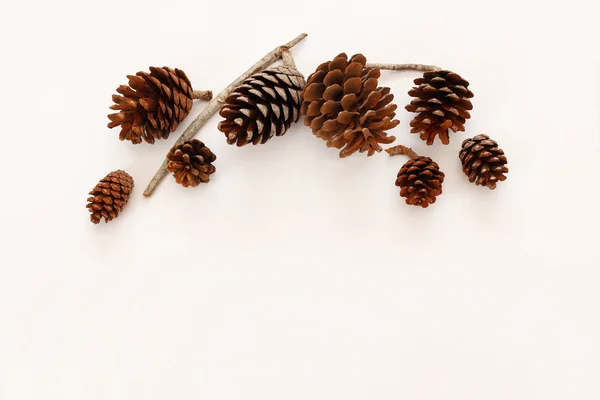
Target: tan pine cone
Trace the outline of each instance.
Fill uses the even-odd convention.
[[[91,213],[91,220],[94,224],[98,224],[103,217],[106,222],[118,217],[119,213],[127,203],[134,186],[133,178],[126,172],[122,170],[117,170],[110,173],[97,184],[92,191],[88,193],[93,196],[88,198],[88,202],[87,207]]]
[[[361,54],[354,55],[348,60],[346,53],[341,53],[331,61],[321,64],[314,73],[309,76],[304,93],[304,99],[300,113],[305,116],[304,124],[311,127],[313,134],[327,142],[327,146],[341,149],[340,157],[346,157],[358,151],[369,156],[381,151],[380,143],[390,144],[395,140],[395,136],[387,136],[386,131],[397,126],[400,121],[394,119],[397,106],[391,103],[394,96],[387,87],[378,87],[379,68],[365,68],[366,58]]]
[[[409,95],[416,98],[404,108],[411,112],[420,113],[409,123],[412,128],[411,132],[420,134],[421,139],[426,141],[426,145],[432,145],[436,136],[439,136],[443,144],[449,144],[448,128],[455,132],[464,130],[464,124],[471,114],[466,110],[472,110],[472,104],[469,99],[473,97],[473,93],[468,89],[469,83],[457,74],[446,70],[425,72],[421,78],[414,79],[414,83],[419,86],[411,88]]]
[[[206,183],[210,181],[209,175],[215,172],[216,168],[212,164],[216,159],[216,155],[198,139],[192,139],[179,144],[170,150],[167,156],[168,161],[167,170],[173,173],[176,181],[185,187],[194,187],[202,183]]]
[[[141,143],[142,139],[153,145],[156,139],[166,139],[173,132],[189,113],[192,107],[193,99],[193,92],[191,84],[184,72],[178,69],[150,67],[150,73],[141,71],[134,75],[128,75],[128,85],[122,85],[117,88],[118,95],[112,95],[114,103],[110,108],[119,112],[107,115],[111,122],[107,125],[110,129],[121,125],[120,140],[128,140],[135,144]]]
[[[218,129],[224,133],[229,144],[235,144],[242,146],[251,143],[255,145],[265,143],[274,136],[283,136],[292,123],[298,121],[303,88],[305,84],[304,76],[295,69],[281,66],[264,70],[248,78],[228,96],[220,111],[220,115],[225,119],[218,124]]]
[[[400,196],[406,198],[406,204],[418,206],[426,208],[431,204],[435,203],[436,199],[442,192],[442,185],[445,175],[439,168],[438,164],[428,157],[418,156],[406,162],[399,171],[397,177],[395,185],[401,187]]]
[[[491,139],[486,135],[479,135],[469,139],[464,140],[459,155],[463,167],[463,171],[468,177],[470,182],[475,182],[476,185],[486,186],[492,190],[496,188],[497,182],[506,180],[505,173],[508,173],[507,163],[507,159],[502,149],[499,148],[497,142]]]

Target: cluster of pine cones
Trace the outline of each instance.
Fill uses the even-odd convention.
[[[305,126],[309,126],[315,136],[325,141],[326,145],[340,150],[339,155],[342,159],[358,152],[370,156],[382,150],[381,144],[391,144],[396,138],[387,133],[401,122],[395,118],[397,109],[390,88],[379,86],[380,68],[368,66],[366,57],[359,53],[349,57],[342,52],[332,60],[322,63],[307,79],[293,67],[283,66],[268,68],[248,78],[228,96],[220,110],[222,119],[217,128],[225,134],[226,142],[238,146],[264,144],[275,136],[282,136],[303,114]],[[111,108],[117,112],[108,115],[110,128],[121,127],[119,138],[137,145],[143,141],[153,145],[156,140],[169,138],[189,113],[194,99],[211,99],[212,92],[194,92],[190,81],[181,69],[150,67],[150,71],[128,75],[128,85],[118,86]],[[438,136],[443,144],[450,144],[449,132],[465,131],[464,123],[470,118],[472,92],[468,89],[469,83],[456,73],[445,70],[426,71],[414,81],[415,85],[408,93],[413,99],[406,109],[417,114],[411,122],[411,133],[417,134],[430,146]],[[506,157],[495,141],[483,134],[463,141],[459,157],[470,182],[494,189],[498,182],[506,179]],[[442,192],[443,173],[435,162],[428,157],[418,156],[412,151],[410,160],[399,170],[396,181],[407,204],[428,207]],[[176,143],[167,156],[167,170],[173,173],[176,182],[187,188],[211,181],[209,176],[215,172],[216,155],[200,140],[194,139]],[[133,179],[126,172],[119,170],[110,173],[92,190],[88,205],[92,222],[97,223],[103,218],[108,222],[116,217],[126,203],[133,188]],[[391,147],[390,154],[398,154]]]

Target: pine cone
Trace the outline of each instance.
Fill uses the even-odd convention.
[[[218,129],[224,133],[229,144],[236,144],[242,146],[249,143],[256,144],[264,144],[275,135],[282,137],[293,122],[298,122],[300,105],[302,100],[302,90],[305,84],[304,76],[293,68],[281,67],[275,67],[256,74],[247,79],[229,95],[220,111],[220,115],[226,119],[219,123]]]
[[[122,170],[117,170],[110,173],[97,184],[93,190],[89,193],[93,197],[89,197],[87,207],[91,213],[91,220],[94,224],[98,224],[103,217],[107,222],[117,217],[119,213],[127,203],[134,186],[134,182],[131,176],[126,172]]]
[[[191,84],[184,72],[178,69],[150,67],[150,73],[141,71],[134,75],[128,75],[129,85],[120,85],[116,91],[122,95],[112,95],[114,104],[109,108],[120,111],[107,116],[111,121],[108,125],[109,129],[121,125],[120,140],[128,140],[135,144],[140,144],[143,138],[147,143],[154,144],[155,139],[166,139],[178,126],[188,114],[192,107],[193,99],[193,92]]]
[[[184,142],[171,149],[167,156],[168,161],[167,170],[173,173],[177,182],[185,187],[189,186],[194,187],[201,183],[206,183],[210,181],[209,175],[215,172],[216,168],[211,164],[216,160],[216,156],[201,140],[193,139]]]
[[[432,145],[436,136],[438,134],[443,144],[449,144],[448,128],[455,132],[464,130],[464,124],[470,117],[468,110],[472,110],[472,102],[468,99],[473,97],[473,93],[467,89],[469,83],[454,72],[441,70],[425,72],[421,78],[413,80],[418,87],[414,87],[407,94],[417,98],[404,108],[409,111],[419,113],[409,124],[413,128],[410,133],[419,133],[422,140],[426,140],[426,145]]]
[[[462,163],[464,173],[468,176],[470,182],[474,182],[478,185],[485,186],[492,190],[496,188],[497,182],[506,180],[505,174],[510,170],[505,166],[507,163],[507,159],[502,149],[499,148],[497,142],[491,139],[486,135],[479,135],[463,141],[462,148],[459,153],[459,157]]]
[[[382,150],[379,143],[393,143],[395,136],[387,136],[386,131],[398,125],[400,121],[394,119],[397,106],[391,103],[394,96],[387,87],[378,87],[379,68],[365,68],[366,58],[361,54],[355,54],[349,61],[346,53],[341,53],[331,61],[321,64],[314,73],[309,76],[300,113],[306,116],[304,123],[312,128],[313,134],[327,142],[327,146],[341,149],[340,157],[346,157],[358,151],[368,153],[368,157]]]
[[[406,204],[418,206],[425,208],[436,201],[436,197],[442,193],[442,185],[445,174],[439,170],[438,164],[428,157],[418,156],[406,162],[400,170],[395,185],[401,187],[400,196],[406,198]]]

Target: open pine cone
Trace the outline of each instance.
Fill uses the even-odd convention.
[[[88,198],[87,207],[91,213],[90,219],[94,224],[98,224],[103,217],[106,223],[117,217],[119,213],[127,203],[134,186],[133,178],[126,172],[122,170],[117,170],[110,173],[97,184],[89,194],[92,196]]]
[[[192,139],[179,144],[170,150],[167,156],[168,161],[167,170],[173,173],[177,182],[185,187],[194,187],[201,183],[206,183],[210,181],[209,175],[215,172],[216,168],[212,164],[216,159],[216,155],[198,139]]]
[[[227,97],[220,111],[220,115],[226,119],[219,123],[218,129],[225,133],[228,143],[240,146],[250,143],[254,144],[265,143],[274,136],[283,136],[292,123],[298,121],[303,88],[305,84],[304,76],[293,68],[281,66],[264,70],[248,78]]]
[[[120,140],[128,140],[135,144],[141,143],[142,139],[151,144],[157,139],[166,139],[173,132],[189,113],[192,107],[193,99],[193,92],[191,84],[184,72],[178,69],[150,67],[150,73],[141,71],[134,75],[128,75],[129,84],[118,86],[117,91],[121,95],[112,95],[114,103],[110,108],[119,112],[108,115],[111,122],[107,125],[110,129],[121,125]]]
[[[390,144],[395,140],[395,136],[387,136],[386,131],[398,125],[400,121],[394,119],[397,106],[391,103],[394,96],[387,87],[378,87],[379,68],[365,68],[366,58],[361,54],[354,55],[348,60],[346,53],[341,53],[331,61],[321,64],[314,73],[309,76],[300,113],[306,116],[304,122],[306,126],[310,126],[314,134],[327,142],[327,146],[341,149],[340,157],[346,157],[356,152],[367,152],[368,157],[381,150],[380,143]]]
[[[469,111],[473,108],[470,99],[474,94],[468,89],[469,83],[457,74],[446,70],[426,71],[421,78],[414,79],[414,83],[418,86],[409,91],[409,95],[416,98],[404,108],[411,112],[420,113],[409,123],[412,128],[411,132],[420,134],[421,139],[426,141],[426,145],[432,145],[436,136],[439,136],[443,144],[449,144],[448,128],[455,132],[464,130],[464,124],[470,116]]]
[[[463,141],[462,148],[459,153],[459,157],[462,163],[463,171],[468,177],[470,182],[475,182],[476,185],[486,186],[492,190],[496,188],[497,182],[506,180],[505,173],[508,173],[507,163],[507,159],[502,149],[499,148],[497,142],[491,139],[486,135],[479,135]]]
[[[400,196],[406,198],[406,204],[418,206],[426,208],[431,204],[435,203],[436,199],[442,192],[442,185],[445,175],[439,168],[438,164],[428,157],[419,156],[406,162],[398,173],[395,185],[401,187]]]

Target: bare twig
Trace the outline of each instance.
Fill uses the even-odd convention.
[[[429,71],[434,71],[441,70],[441,68],[433,65],[413,64],[385,64],[367,63],[366,67],[378,68],[384,70],[406,70]]]
[[[262,70],[281,57],[284,52],[297,44],[304,39],[308,34],[302,32],[298,37],[283,45],[277,47],[267,54],[224,89],[214,98],[207,105],[187,128],[175,143],[174,146],[192,138],[207,121],[224,103],[227,96],[246,79],[252,75]],[[165,159],[163,163],[150,182],[144,192],[144,197],[150,197],[156,187],[167,174],[167,160]]]
[[[412,150],[412,149],[402,145],[398,145],[393,147],[392,147],[385,150],[390,156],[399,155],[406,155],[413,159],[419,156],[418,155],[418,154]]]
[[[193,99],[206,100],[211,100],[213,96],[213,94],[211,90],[193,90]]]
[[[283,48],[281,52],[281,56],[283,63],[284,66],[290,68],[296,69],[296,65],[290,51],[289,52],[289,48]]]

